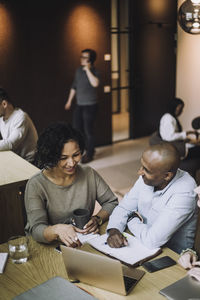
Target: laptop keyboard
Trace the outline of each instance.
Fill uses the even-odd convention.
[[[137,283],[137,279],[125,276],[123,276],[124,279],[125,289],[127,293],[132,286],[133,286]]]

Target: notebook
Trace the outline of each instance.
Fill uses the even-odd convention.
[[[126,233],[123,234],[126,236],[128,242],[128,246],[123,247],[119,248],[112,248],[107,245],[107,239],[108,235],[107,234],[101,235],[95,235],[93,239],[90,234],[87,241],[87,236],[83,237],[84,244],[86,242],[96,249],[110,256],[118,259],[122,262],[129,265],[134,266],[140,265],[141,264],[145,261],[150,259],[156,256],[162,252],[161,248],[158,248],[150,249],[144,246],[137,238],[130,234]],[[82,237],[78,234],[79,239],[83,244]]]
[[[72,300],[97,300],[96,298],[69,282],[65,279],[58,276],[54,277],[43,283],[13,298],[13,300],[48,300],[46,299],[53,300],[63,299]]]
[[[168,299],[175,300],[200,300],[200,282],[193,278],[189,276],[187,276],[183,278],[168,286],[161,290],[160,289],[160,293]]]
[[[133,268],[129,268],[121,264],[118,260],[109,258],[105,256],[99,255],[73,248],[66,247],[61,245],[61,249],[63,257],[64,262],[68,276],[72,280],[78,280],[84,283],[100,288],[111,291],[118,294],[127,295],[143,276],[145,273],[144,271]]]

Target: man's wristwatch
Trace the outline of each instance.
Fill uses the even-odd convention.
[[[99,226],[101,226],[103,222],[102,218],[100,216],[96,215],[92,217],[95,217],[97,220],[97,222]]]
[[[132,219],[136,217],[137,218],[141,221],[143,222],[143,219],[142,218],[137,212],[133,211],[129,216],[127,222],[131,221]]]

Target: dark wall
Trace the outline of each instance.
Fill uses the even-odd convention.
[[[167,108],[167,104],[175,94],[176,51],[176,43],[175,39],[176,27],[176,17],[177,1],[171,0],[136,0],[130,1],[131,7],[131,40],[130,44],[131,60],[131,97],[130,101],[131,115],[131,137],[140,137],[150,134],[158,128],[160,118]]]
[[[99,113],[97,119],[95,131],[97,145],[103,145],[111,143],[112,138],[111,117],[111,99],[110,94],[103,94],[103,85],[110,85],[110,62],[104,62],[103,55],[110,52],[110,0],[58,0],[0,0],[0,85],[5,87],[16,104],[29,113],[39,132],[52,121],[61,120],[72,121],[72,111],[66,112],[64,107],[76,68],[79,64],[80,50],[88,47],[96,49],[98,54],[96,65],[101,75],[101,85],[99,89]],[[165,111],[168,101],[175,95],[175,76],[176,60],[174,34],[176,30],[176,0],[130,0],[130,18],[131,22],[130,49],[130,83],[132,87],[130,103],[130,137],[138,137],[150,134],[157,128],[160,117]]]
[[[4,87],[8,92],[17,105],[29,113],[35,124],[39,132],[51,122],[58,120],[72,121],[72,111],[67,112],[63,109],[68,95],[75,71],[79,64],[80,56],[80,51],[85,48],[92,48],[96,49],[98,54],[96,66],[100,71],[101,77],[101,85],[99,88],[99,114],[97,120],[96,129],[97,145],[106,144],[111,143],[111,109],[110,94],[103,94],[103,86],[110,83],[110,66],[104,62],[103,57],[104,53],[110,53],[110,36],[109,32],[110,20],[110,8],[109,1],[103,0],[99,1],[83,0],[70,1],[62,0],[57,1],[55,0],[9,0],[5,1],[0,1],[0,12],[5,17],[0,20],[0,85]]]

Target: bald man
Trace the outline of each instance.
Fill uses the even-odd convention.
[[[193,191],[196,186],[194,179],[186,172],[178,169],[180,160],[179,155],[175,147],[168,143],[161,144],[148,147],[144,152],[141,159],[141,167],[138,172],[140,176],[131,190],[127,193],[114,210],[110,217],[107,229],[108,235],[107,243],[111,247],[118,248],[127,245],[127,241],[122,234],[126,227],[148,248],[153,248],[160,247],[164,245],[179,253],[184,249],[193,247],[197,218],[196,194]]]

